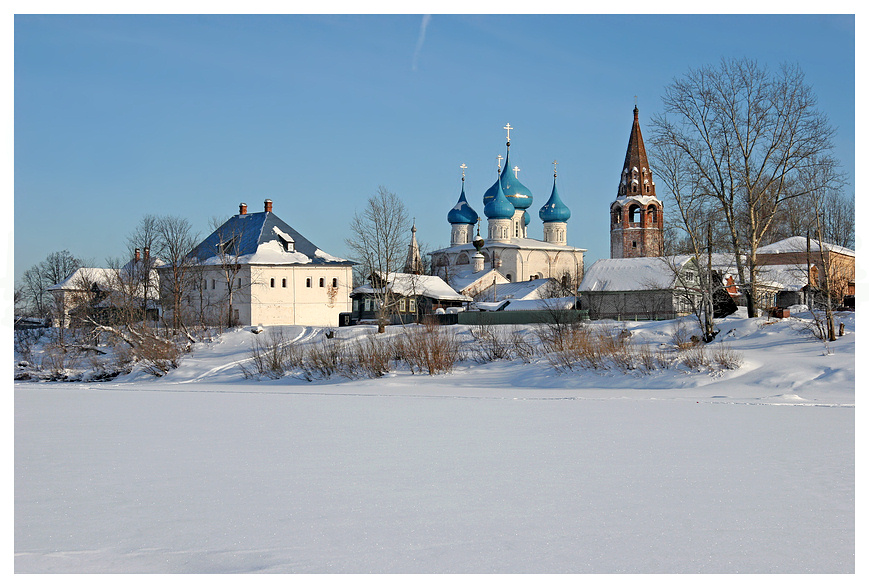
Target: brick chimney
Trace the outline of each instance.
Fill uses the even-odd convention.
[[[134,260],[135,262],[139,262],[140,260],[140,250],[141,249],[137,248],[135,250],[135,256]]]
[[[269,213],[272,212],[272,204],[273,204],[271,199],[266,199],[264,202],[264,208],[265,212]]]
[[[144,250],[144,260],[146,263],[149,259],[149,255],[150,249],[147,247],[145,247]]]
[[[247,213],[247,204],[245,203],[240,203],[239,206],[239,215],[246,215]]]

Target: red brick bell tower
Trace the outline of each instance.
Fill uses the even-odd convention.
[[[655,194],[655,185],[646,154],[638,118],[638,109],[636,105],[633,111],[634,117],[616,200],[611,204],[610,217],[611,249],[611,258],[657,257],[663,255],[663,207]]]

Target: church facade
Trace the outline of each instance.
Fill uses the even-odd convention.
[[[457,204],[448,212],[447,220],[451,226],[450,246],[431,252],[431,273],[438,275],[464,294],[473,295],[472,287],[489,287],[493,282],[519,282],[545,278],[554,278],[578,283],[583,273],[583,255],[586,250],[567,245],[567,222],[570,217],[570,211],[560,198],[557,188],[557,173],[553,172],[553,183],[550,197],[537,214],[543,225],[544,240],[530,239],[527,232],[532,218],[528,211],[533,202],[532,192],[517,179],[518,167],[510,168],[510,131],[512,127],[507,124],[507,159],[502,169],[499,158],[497,181],[482,195],[483,212],[487,221],[485,238],[480,234],[482,221],[468,201],[464,188],[465,176],[463,163],[462,188]]]

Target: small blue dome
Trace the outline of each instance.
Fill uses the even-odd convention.
[[[484,213],[488,219],[511,219],[516,209],[505,196],[501,186],[500,182],[496,182],[496,196],[486,204],[484,208]]]
[[[541,208],[539,212],[540,219],[544,222],[565,222],[570,218],[571,214],[569,209],[561,200],[558,194],[556,185],[554,179],[552,193],[548,201]]]
[[[478,219],[478,215],[469,204],[466,198],[464,190],[464,183],[463,181],[461,194],[457,204],[449,211],[447,219],[450,224],[475,224]]]

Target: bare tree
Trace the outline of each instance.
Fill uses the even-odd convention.
[[[23,298],[23,304],[28,311],[41,318],[50,319],[55,313],[55,298],[46,290],[51,286],[64,280],[83,265],[83,261],[74,256],[67,250],[50,253],[44,260],[28,269],[22,276],[21,291]]]
[[[387,284],[390,275],[403,269],[407,248],[407,235],[410,229],[407,212],[404,203],[393,193],[381,185],[375,194],[369,197],[364,210],[355,214],[350,224],[350,235],[345,241],[359,265],[363,282],[369,281],[373,287],[375,300],[378,306],[378,331],[383,332],[394,309],[396,300]]]
[[[185,219],[173,216],[165,216],[160,218],[157,224],[157,240],[158,254],[162,263],[160,274],[161,278],[161,297],[164,301],[164,308],[171,307],[171,329],[176,332],[182,329],[186,330],[183,319],[183,302],[185,294],[194,282],[193,261],[188,255],[196,245],[199,237],[193,233],[191,224]]]
[[[740,280],[745,285],[749,316],[756,316],[756,251],[768,233],[783,201],[805,195],[813,189],[800,184],[796,176],[810,166],[821,165],[833,168],[838,164],[832,156],[834,130],[816,106],[817,100],[798,66],[783,64],[776,74],[748,59],[722,60],[718,67],[708,66],[688,72],[683,78],[674,80],[666,89],[663,99],[665,113],[653,119],[654,144],[668,146],[686,157],[678,170],[683,184],[698,198],[716,203],[725,221]],[[827,178],[834,182],[840,179],[833,174]]]
[[[155,270],[156,257],[151,253],[156,251],[159,232],[160,219],[153,215],[144,215],[127,239],[127,247],[128,259],[132,260],[127,267],[127,274],[124,278],[140,290],[140,299],[143,318],[147,316],[150,301],[157,300],[159,296],[157,277]]]
[[[218,235],[217,252],[218,263],[216,267],[221,275],[223,283],[226,287],[224,301],[226,305],[226,326],[230,328],[237,324],[233,306],[235,294],[244,287],[237,278],[242,268],[240,263],[242,231],[237,229],[233,225],[222,222],[215,216],[212,220],[212,226]]]

